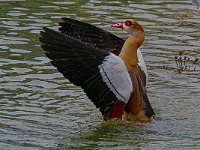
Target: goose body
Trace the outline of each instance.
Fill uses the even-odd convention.
[[[141,52],[139,48],[142,44],[144,40],[144,31],[141,25],[137,21],[130,19],[125,20],[120,23],[112,25],[112,27],[125,29],[131,35],[126,41],[106,31],[89,24],[68,18],[62,18],[63,22],[59,23],[60,27],[58,32],[45,27],[41,34],[40,40],[42,44],[41,46],[45,51],[46,56],[51,60],[52,65],[56,67],[70,82],[82,88],[88,97],[100,111],[105,120],[112,119],[119,119],[126,118],[142,122],[145,121],[149,121],[154,114],[155,114],[148,99],[146,88],[147,72],[146,66]]]

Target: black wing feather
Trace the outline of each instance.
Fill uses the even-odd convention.
[[[58,29],[63,33],[69,36],[82,41],[82,42],[87,43],[96,48],[103,49],[107,51],[109,51],[117,55],[119,55],[120,52],[125,41],[122,39],[102,29],[98,28],[95,26],[69,18],[62,18],[63,22],[59,23],[59,25],[62,26]]]
[[[95,105],[100,111],[104,117],[104,119],[109,119],[109,114],[112,110],[112,106],[117,100],[116,96],[110,90],[106,84],[102,79],[98,67],[103,62],[104,58],[110,54],[109,52],[95,48],[90,45],[84,43],[65,34],[60,33],[47,28],[43,28],[45,29],[41,33],[40,41],[42,42],[42,47],[45,51],[46,56],[51,60],[52,65],[56,67],[67,79],[74,84],[82,87],[87,95]]]

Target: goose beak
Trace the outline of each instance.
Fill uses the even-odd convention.
[[[111,27],[116,28],[123,28],[123,23],[119,23],[111,25]]]

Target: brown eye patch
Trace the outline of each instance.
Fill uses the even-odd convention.
[[[126,26],[128,26],[132,25],[132,21],[128,20],[124,22]]]

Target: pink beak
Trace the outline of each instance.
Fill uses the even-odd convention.
[[[116,28],[123,28],[123,23],[119,23],[111,25],[111,27]]]

